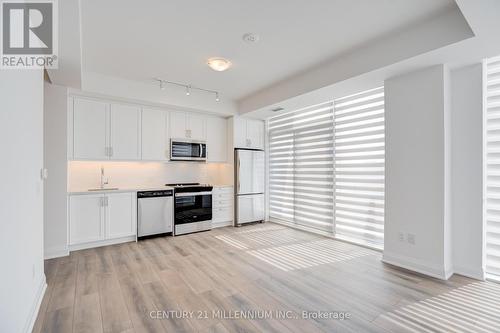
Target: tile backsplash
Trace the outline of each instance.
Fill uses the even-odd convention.
[[[153,187],[168,183],[196,182],[223,185],[233,183],[233,168],[232,164],[216,163],[174,162],[167,163],[155,162],[151,162],[81,161],[70,161],[68,164],[68,191],[78,191],[98,187],[100,183],[100,169],[102,165],[105,170],[105,175],[109,180],[109,187],[133,188],[138,187]]]

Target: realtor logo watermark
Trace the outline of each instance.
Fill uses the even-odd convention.
[[[0,55],[1,57],[0,68],[5,69],[19,69],[42,68],[55,69],[58,65],[58,21],[57,0],[33,0],[29,1],[11,0],[0,0],[1,35],[1,48]]]

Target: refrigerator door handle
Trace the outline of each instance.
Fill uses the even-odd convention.
[[[239,155],[238,154],[237,167],[237,194],[241,193],[240,192],[240,177],[241,179],[240,170],[240,164],[241,164]]]

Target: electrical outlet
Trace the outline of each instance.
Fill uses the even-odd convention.
[[[405,233],[400,232],[399,235],[399,240],[400,242],[404,242],[405,239],[404,234]]]
[[[414,238],[416,238],[415,234],[407,234],[407,239],[409,244],[415,245],[416,241],[416,239]]]

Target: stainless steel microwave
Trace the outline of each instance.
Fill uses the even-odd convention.
[[[171,139],[170,156],[170,160],[175,161],[206,161],[207,155],[206,142],[202,141],[191,140],[183,139]]]

